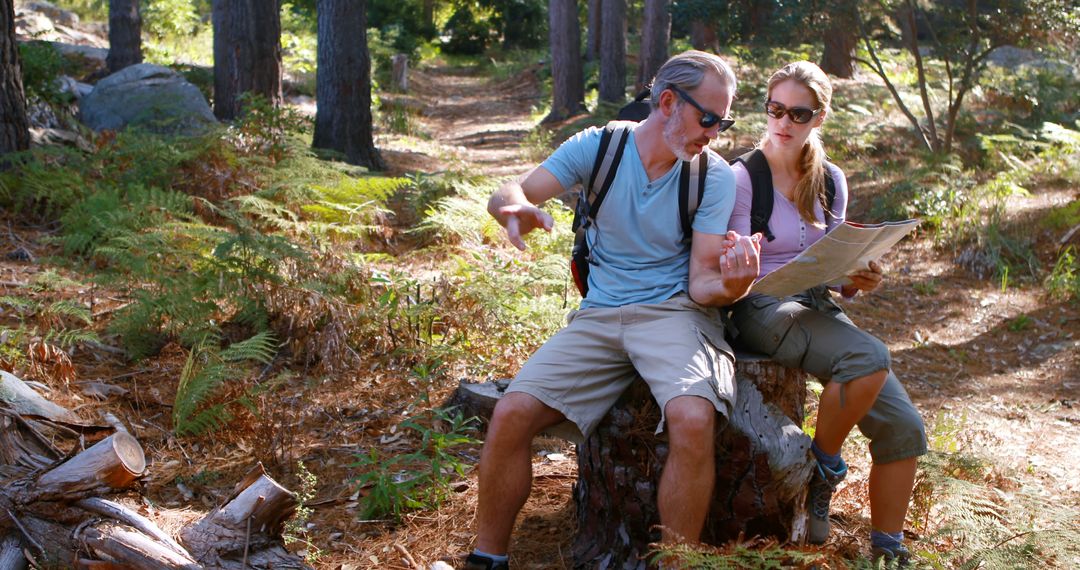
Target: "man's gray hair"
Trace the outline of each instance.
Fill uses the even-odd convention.
[[[736,78],[730,67],[718,55],[696,50],[689,50],[672,57],[663,64],[653,80],[650,95],[650,103],[652,110],[658,107],[661,93],[672,85],[688,91],[698,87],[704,79],[706,73],[711,71],[721,78],[722,82],[734,93],[736,86]]]

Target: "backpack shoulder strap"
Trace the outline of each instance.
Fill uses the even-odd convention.
[[[587,184],[583,186],[578,196],[572,228],[575,232],[584,224],[586,220],[594,218],[598,211],[602,201],[611,185],[627,141],[632,122],[620,121],[611,121],[604,128],[591,173]]]
[[[832,176],[832,173],[830,168],[831,164],[826,162],[825,167],[825,209],[824,216],[826,221],[833,216],[833,206],[835,201],[836,191],[835,181]]]
[[[750,177],[752,189],[752,197],[750,217],[751,227],[751,234],[761,232],[769,242],[776,238],[770,230],[768,224],[773,208],[773,189],[771,171],[763,153],[758,148],[737,158],[733,162],[741,162],[747,170]]]
[[[692,224],[697,210],[703,198],[707,176],[709,158],[707,152],[702,152],[688,162],[682,162],[679,184],[680,223],[682,228],[684,241],[689,241],[692,236]]]
[[[632,122],[612,121],[605,128],[587,189],[588,218],[595,218],[601,204],[612,184],[631,131]]]

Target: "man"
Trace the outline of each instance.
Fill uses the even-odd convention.
[[[648,384],[662,411],[658,432],[666,430],[670,449],[657,494],[664,541],[699,539],[714,483],[713,438],[716,411],[728,415],[734,400],[733,361],[713,308],[730,304],[745,295],[758,272],[758,240],[726,231],[734,200],[734,178],[728,166],[706,145],[733,122],[727,119],[736,85],[732,71],[718,56],[692,50],[669,59],[658,72],[652,87],[650,116],[631,131],[606,199],[586,231],[591,254],[588,291],[579,310],[568,316],[568,325],[537,351],[523,367],[494,410],[480,462],[477,548],[466,561],[466,569],[505,569],[512,526],[531,488],[531,439],[539,432],[567,419],[586,438],[625,389],[639,374]],[[523,236],[536,229],[552,230],[553,218],[536,206],[589,179],[603,130],[593,128],[574,135],[537,168],[499,188],[490,199],[488,210],[506,229],[510,242],[525,250]],[[703,152],[711,153],[704,193],[694,218],[690,243],[683,236],[678,195],[680,162]]]

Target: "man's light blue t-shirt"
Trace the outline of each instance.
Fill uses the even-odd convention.
[[[684,241],[680,220],[678,193],[680,162],[676,163],[665,175],[650,183],[631,132],[611,187],[599,210],[595,224],[587,230],[588,245],[596,263],[591,266],[588,279],[589,291],[580,307],[616,307],[634,304],[653,304],[662,302],[681,292],[688,291],[690,244]],[[695,231],[712,234],[724,234],[735,202],[735,185],[733,173],[721,157],[707,148],[709,159],[705,191],[692,223]],[[565,189],[588,182],[604,129],[594,127],[578,133],[562,144],[541,166],[553,174]]]

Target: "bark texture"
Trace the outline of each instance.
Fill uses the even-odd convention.
[[[559,121],[584,111],[584,77],[580,50],[581,32],[578,20],[578,9],[577,0],[551,0],[549,4],[549,43],[551,47],[552,63],[552,103],[550,112],[543,122]]]
[[[670,42],[671,22],[671,16],[668,10],[670,0],[645,0],[641,36],[641,43],[637,81],[635,87],[635,91],[639,91],[649,84],[661,66],[669,57],[668,47]]]
[[[317,0],[318,35],[317,62],[317,108],[313,147],[341,152],[348,162],[377,170],[383,170],[385,165],[374,144],[372,129],[371,94],[371,68],[366,36],[366,0]]]
[[[698,20],[691,22],[691,43],[693,48],[698,50],[714,52],[718,51],[719,43],[717,35],[714,26]]]
[[[621,105],[626,99],[626,0],[603,0],[602,5],[600,68],[598,94],[599,100]]]
[[[838,18],[832,18],[824,33],[824,49],[821,64],[822,70],[831,75],[841,78],[849,79],[854,76],[855,62],[855,50],[858,41],[857,27],[853,19]]]
[[[809,454],[810,438],[801,431],[805,393],[804,373],[746,354],[739,354],[736,366],[737,402],[728,421],[719,422],[715,438],[716,484],[702,541],[718,545],[744,534],[773,536],[798,543],[806,538],[805,492],[812,466]],[[578,527],[573,550],[575,568],[644,569],[649,544],[660,539],[657,488],[668,450],[666,441],[653,435],[660,413],[644,382],[636,382],[610,411],[597,430],[587,441],[577,447],[579,478],[574,490]],[[461,385],[448,405],[458,406],[463,414],[488,420],[508,381]],[[546,435],[568,438],[562,424],[547,431]]]
[[[213,0],[212,17],[214,32],[214,113],[220,120],[233,120],[243,113],[241,95],[250,93],[264,97],[273,105],[279,105],[282,99],[281,84],[282,57],[280,43],[280,0]]]
[[[21,76],[21,70],[14,28],[14,9],[13,0],[0,0],[0,155],[29,148],[30,139],[25,97]]]
[[[729,422],[719,422],[715,441],[716,483],[702,541],[720,545],[743,534],[747,536],[763,535],[798,542],[805,538],[805,492],[811,466],[808,455],[811,439],[800,430],[805,389],[802,373],[765,362],[740,361],[737,370],[737,402]],[[578,532],[573,549],[575,568],[645,569],[649,543],[660,540],[656,490],[668,451],[667,443],[653,435],[660,413],[644,382],[638,381],[623,397],[585,444],[578,446],[579,479],[574,491],[577,505]]]
[[[602,0],[587,0],[587,27],[585,57],[585,61],[596,61],[599,57],[600,49],[601,27],[601,10]]]
[[[109,50],[106,62],[109,73],[114,73],[126,67],[143,62],[141,47],[141,20],[138,0],[109,0]]]

